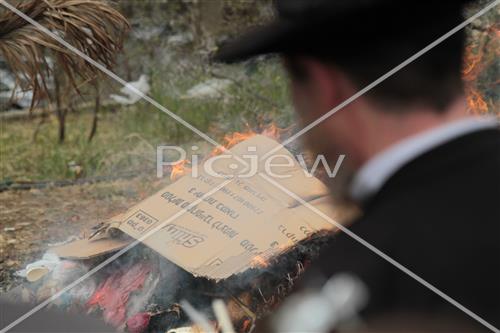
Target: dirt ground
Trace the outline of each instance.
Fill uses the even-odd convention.
[[[130,179],[91,184],[18,191],[5,191],[0,193],[0,292],[4,292],[21,283],[22,279],[14,274],[27,264],[40,258],[50,245],[67,240],[70,236],[77,236],[100,221],[122,212],[135,203],[158,190],[169,182],[166,180],[159,180],[155,178],[138,177]]]

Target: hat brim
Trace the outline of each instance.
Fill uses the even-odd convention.
[[[277,20],[266,25],[253,28],[253,29],[241,36],[221,46],[212,58],[215,62],[233,63],[244,60],[251,57],[263,54],[285,52],[293,42],[293,35],[298,29],[297,24],[284,20]]]

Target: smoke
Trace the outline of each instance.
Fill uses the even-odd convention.
[[[277,257],[269,259],[269,266],[252,268],[219,282],[193,276],[142,244],[138,245],[64,294],[51,305],[70,312],[98,315],[106,322],[119,330],[139,332],[159,332],[192,324],[179,305],[180,301],[185,299],[199,311],[203,312],[210,321],[216,322],[211,305],[214,299],[221,299],[225,301],[237,332],[248,332],[257,318],[264,316],[277,306],[293,289],[297,280],[304,269],[330,239],[330,235],[326,233],[319,233],[299,243],[294,247]],[[53,295],[106,259],[108,254],[94,259],[78,261],[62,260],[53,271],[37,282],[23,285],[10,294],[10,298],[19,301],[38,303]]]

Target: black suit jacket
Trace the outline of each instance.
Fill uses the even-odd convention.
[[[492,129],[479,131],[465,135],[436,148],[412,161],[398,171],[371,200],[363,205],[364,215],[352,225],[349,229],[490,323],[500,329],[500,130]],[[365,318],[393,311],[414,311],[435,314],[450,314],[469,320],[468,316],[416,281],[342,232],[335,237],[331,245],[312,266],[312,272],[321,271],[326,277],[341,272],[348,272],[358,276],[369,288],[370,300],[363,314]]]

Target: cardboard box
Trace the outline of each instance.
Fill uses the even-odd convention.
[[[131,208],[120,216],[119,229],[134,238],[139,239],[155,228],[160,229],[141,242],[176,264],[194,275],[219,280],[243,271],[272,256],[277,255],[318,230],[327,229],[335,229],[333,225],[257,174],[248,174],[248,177],[235,177],[219,190],[193,205],[208,192],[228,180],[199,168],[197,175],[186,175]],[[273,174],[281,176],[292,175],[286,178],[272,178],[277,182],[330,217],[335,219],[335,211],[331,206],[327,188],[318,179],[307,174],[286,149],[282,148],[273,155]],[[259,172],[266,172],[266,162],[258,159],[280,143],[259,134],[230,148],[232,154],[210,158],[206,161],[215,171],[222,175],[230,175],[244,167],[239,161],[243,159],[253,166]],[[65,251],[59,251],[63,256]]]

